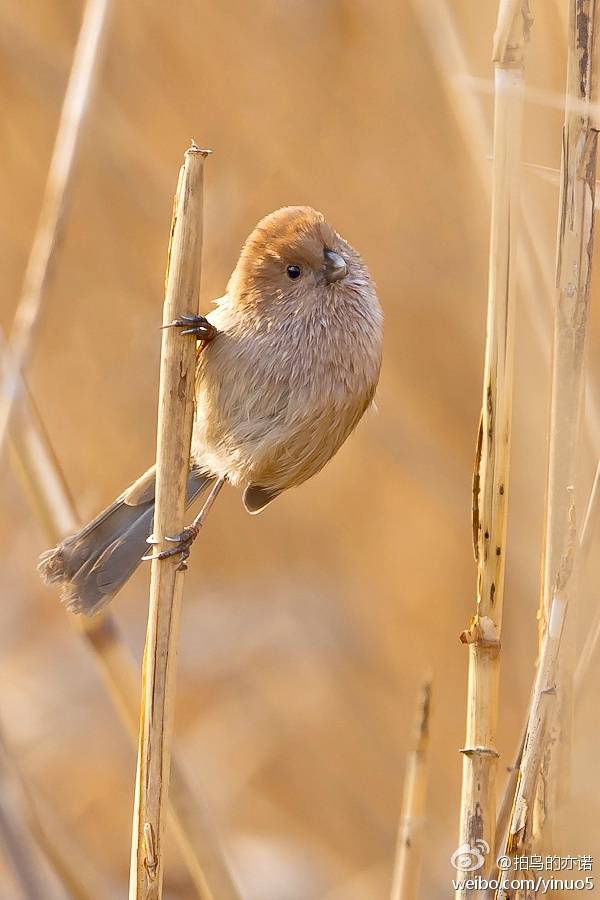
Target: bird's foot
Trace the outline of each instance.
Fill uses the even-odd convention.
[[[216,479],[200,511],[191,524],[184,528],[182,532],[173,536],[165,536],[166,541],[173,542],[176,546],[155,554],[152,552],[142,557],[142,560],[164,559],[178,555],[182,556],[176,571],[183,571],[187,570],[186,560],[190,557],[191,546],[197,537],[216,498],[227,480],[227,476],[222,476]],[[161,541],[152,534],[147,538],[146,543],[155,546]]]
[[[218,332],[217,328],[208,321],[204,316],[192,315],[182,315],[171,322],[162,326],[163,329],[168,328],[181,328],[180,334],[191,334],[195,335],[196,339],[207,343],[213,340],[217,336]]]
[[[201,525],[192,524],[183,529],[183,531],[173,536],[166,536],[164,540],[174,543],[176,546],[160,552],[156,554],[151,553],[141,558],[144,560],[163,559],[178,555],[182,555],[176,571],[183,571],[187,570],[187,566],[186,561],[190,555],[192,545],[200,531]],[[151,535],[146,541],[151,544],[155,544],[159,542]]]

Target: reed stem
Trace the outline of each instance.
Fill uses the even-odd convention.
[[[178,557],[158,558],[160,551],[173,548],[165,538],[182,532],[193,420],[196,347],[194,335],[181,336],[174,327],[163,329],[158,412],[156,477],[156,500],[154,520],[155,554],[152,561],[148,625],[142,672],[142,706],[134,807],[130,880],[130,900],[161,900],[164,864],[164,822],[169,786],[172,732],[176,685],[175,678],[179,615],[183,587],[183,568]],[[207,153],[194,145],[185,153],[175,199],[167,272],[163,324],[167,325],[183,315],[197,314],[201,270],[203,171]]]
[[[481,840],[488,849],[481,875],[488,875],[493,865],[495,842],[497,761],[496,738],[498,715],[499,658],[503,603],[513,382],[514,332],[514,312],[516,288],[516,255],[519,227],[519,187],[524,77],[524,34],[526,9],[512,0],[501,0],[494,43],[495,65],[495,104],[491,228],[487,325],[481,424],[477,447],[473,495],[473,535],[478,574],[476,612],[461,639],[469,648],[466,743],[464,748],[459,847],[476,847]],[[456,898],[469,897],[469,890],[458,888]],[[459,870],[459,881],[468,874]]]
[[[569,53],[567,75],[567,99],[563,143],[561,190],[557,254],[557,282],[552,377],[541,612],[542,648],[536,676],[516,794],[509,825],[506,849],[507,854],[518,854],[530,838],[535,795],[543,756],[547,746],[548,724],[556,704],[558,668],[566,613],[574,594],[574,578],[577,538],[576,509],[574,491],[577,473],[577,453],[581,416],[585,342],[589,307],[595,200],[597,133],[588,110],[595,93],[594,55],[598,22],[595,0],[572,0],[569,25]],[[510,892],[500,891],[498,897],[509,898]]]

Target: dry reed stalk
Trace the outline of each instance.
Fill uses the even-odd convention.
[[[414,11],[421,24],[423,34],[429,44],[433,57],[439,68],[442,82],[457,123],[464,137],[465,146],[485,192],[489,192],[490,186],[488,156],[493,141],[481,101],[470,91],[465,91],[464,84],[471,78],[466,54],[451,6],[446,0],[411,0]],[[545,359],[549,359],[550,336],[544,298],[551,298],[554,294],[552,253],[539,226],[539,219],[527,205],[522,209],[522,231],[525,247],[519,258],[519,272],[522,279],[524,306],[534,325],[534,333]],[[600,457],[600,404],[594,385],[588,381],[586,388],[586,413],[585,424],[590,444]]]
[[[508,772],[508,777],[496,821],[496,838],[497,842],[505,839],[510,818],[510,815],[514,799],[524,748],[526,728],[523,727],[518,747],[515,754],[513,763]]]
[[[496,832],[497,842],[505,841],[516,790],[523,754],[527,724],[526,720],[521,736],[514,762],[510,769],[496,823]],[[589,497],[579,538],[577,552],[577,566],[580,571],[588,557],[593,529],[597,519],[600,500],[600,463],[598,463]],[[600,608],[597,608],[596,615],[589,631],[582,651],[579,656],[573,679],[573,689],[575,700],[579,698],[582,686],[585,682],[586,675],[600,638]],[[494,878],[499,874],[495,871]]]
[[[165,538],[182,532],[193,420],[196,343],[193,335],[183,336],[167,326],[163,331],[159,389],[154,530],[156,553],[152,561],[148,625],[142,672],[142,706],[133,821],[130,884],[130,900],[159,900],[162,896],[164,816],[168,793],[175,692],[175,671],[179,614],[183,585],[183,567],[178,557],[158,558],[161,552],[172,548]],[[185,154],[176,193],[167,270],[163,323],[167,325],[183,316],[196,314],[201,276],[203,174],[206,152],[193,145]]]
[[[587,504],[578,542],[576,562],[579,571],[581,571],[589,555],[592,535],[598,516],[600,501],[600,463],[598,463]],[[505,841],[515,795],[524,747],[527,722],[526,721],[512,767],[510,768],[496,824],[497,841]],[[596,612],[582,650],[578,655],[577,665],[573,677],[573,691],[575,702],[580,698],[582,688],[585,683],[587,673],[600,641],[600,607],[596,607]]]
[[[574,324],[564,322],[570,312],[567,301],[555,315],[550,423],[542,581],[538,618],[539,657],[543,655],[553,590],[569,543],[569,591],[571,596],[576,594],[576,573],[580,568],[576,543],[576,527],[568,518],[575,515],[574,488],[577,466],[577,445],[579,437],[579,405],[584,375],[582,352],[576,345],[585,341],[588,300],[581,311],[584,315]],[[573,272],[578,273],[583,252],[581,241],[587,239],[586,224],[568,228],[563,208],[573,188],[567,181],[572,174],[564,163],[580,140],[597,141],[597,132],[591,127],[592,119],[597,120],[597,112],[592,103],[593,71],[593,34],[589,47],[577,51],[573,44],[576,15],[580,16],[579,25],[585,27],[587,13],[582,6],[579,11],[570,10],[567,32],[569,57],[567,75],[567,102],[563,134],[563,164],[561,171],[561,215],[557,248],[557,285],[574,293]],[[554,704],[544,739],[546,745],[536,786],[535,809],[528,839],[539,850],[552,842],[552,822],[565,795],[566,775],[571,767],[574,653],[573,641],[562,639],[562,646],[555,677],[562,687]],[[590,69],[582,74],[582,64],[577,54],[589,54]],[[569,146],[569,123],[588,123],[575,126]],[[582,85],[587,73],[589,80],[587,97]],[[595,177],[594,173],[592,217],[595,209]],[[584,153],[580,161],[586,165],[588,160]],[[573,202],[572,214],[578,215]],[[581,211],[585,220],[585,202]],[[588,261],[588,280],[591,265]],[[593,235],[593,219],[590,228]]]
[[[504,843],[506,836],[517,783],[519,770],[521,763],[525,738],[525,727],[523,727],[520,742],[514,757],[514,761],[508,772],[508,778],[505,785],[501,803],[496,819],[496,846]],[[495,881],[502,875],[496,858],[490,870],[490,880]],[[493,900],[495,891],[490,888],[485,893],[486,900]]]
[[[21,482],[49,542],[55,544],[81,526],[73,500],[68,490],[66,482],[27,387],[23,384],[16,413],[11,426],[11,461],[15,466]],[[189,785],[178,761],[174,756],[171,764],[170,819],[178,845],[201,900],[240,900],[239,893],[228,870],[222,852],[202,804]],[[90,618],[68,615],[68,621],[84,640],[103,676],[107,691],[133,741],[137,741],[139,714],[139,670],[121,634],[116,621],[106,609],[100,615]]]
[[[0,396],[0,452],[3,447],[10,419],[19,390],[20,376],[27,364],[35,331],[51,272],[51,267],[61,235],[67,203],[83,122],[99,61],[103,35],[109,7],[109,0],[87,0],[65,95],[45,188],[42,206],[25,273],[23,287],[14,318]]]
[[[478,573],[476,612],[461,640],[469,646],[469,661],[466,744],[463,750],[463,772],[459,847],[475,847],[482,839],[490,850],[481,873],[484,877],[492,865],[495,842],[495,805],[497,765],[496,736],[498,716],[499,655],[502,619],[512,403],[514,313],[516,286],[516,257],[519,217],[519,186],[524,74],[524,12],[519,1],[506,0],[500,3],[494,46],[496,95],[495,105],[492,205],[487,327],[483,386],[482,415],[475,467],[474,486],[473,534]],[[457,897],[469,896],[464,890],[458,889]]]
[[[240,894],[229,872],[220,847],[216,839],[207,813],[202,803],[191,789],[181,766],[176,757],[172,755],[169,792],[169,822],[183,858],[201,900],[240,900]],[[96,654],[97,661],[102,670],[112,698],[133,739],[137,737],[137,722],[139,718],[139,678],[128,651],[119,635],[114,620],[106,616],[97,628],[86,630],[85,636]]]
[[[584,349],[589,305],[595,196],[597,134],[590,116],[582,113],[582,104],[590,103],[596,88],[593,61],[598,19],[595,0],[572,0],[569,26],[569,54],[567,74],[567,102],[563,137],[562,180],[557,253],[557,281],[549,438],[549,447],[542,589],[543,639],[528,722],[522,762],[509,827],[506,848],[508,854],[519,853],[530,837],[534,799],[543,756],[547,746],[547,726],[555,703],[562,634],[568,605],[573,595],[573,576],[577,545],[574,488],[577,472],[577,447],[579,434],[584,368]],[[500,890],[498,897],[507,898],[511,894]]]
[[[428,749],[432,683],[430,678],[423,683],[418,702],[413,745],[409,753],[406,766],[401,818],[398,837],[391,895],[391,900],[417,900],[418,895],[424,835],[428,773]]]

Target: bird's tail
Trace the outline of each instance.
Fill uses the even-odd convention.
[[[136,569],[148,548],[147,539],[152,530],[154,511],[155,485],[155,467],[152,467],[108,507],[80,531],[62,541],[57,547],[42,553],[37,567],[46,583],[59,583],[61,587],[61,598],[70,611],[93,615],[108,604]],[[187,505],[191,504],[212,479],[211,475],[198,471],[191,471],[188,478]]]

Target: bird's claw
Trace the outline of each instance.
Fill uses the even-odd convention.
[[[216,337],[218,330],[204,316],[190,315],[182,315],[166,325],[160,326],[164,329],[173,327],[181,328],[180,335],[193,334],[197,339],[208,343]]]
[[[183,529],[183,531],[173,536],[165,536],[165,540],[176,543],[192,543],[198,535],[200,528],[195,525],[190,525]]]
[[[187,570],[186,560],[189,558],[192,544],[198,535],[201,527],[194,525],[190,525],[177,535],[171,536],[165,536],[165,540],[176,544],[176,546],[162,551],[157,554],[151,553],[143,557],[142,560],[163,559],[178,555],[182,556],[176,571],[183,571]],[[154,544],[159,543],[154,536],[151,534],[146,543]]]

